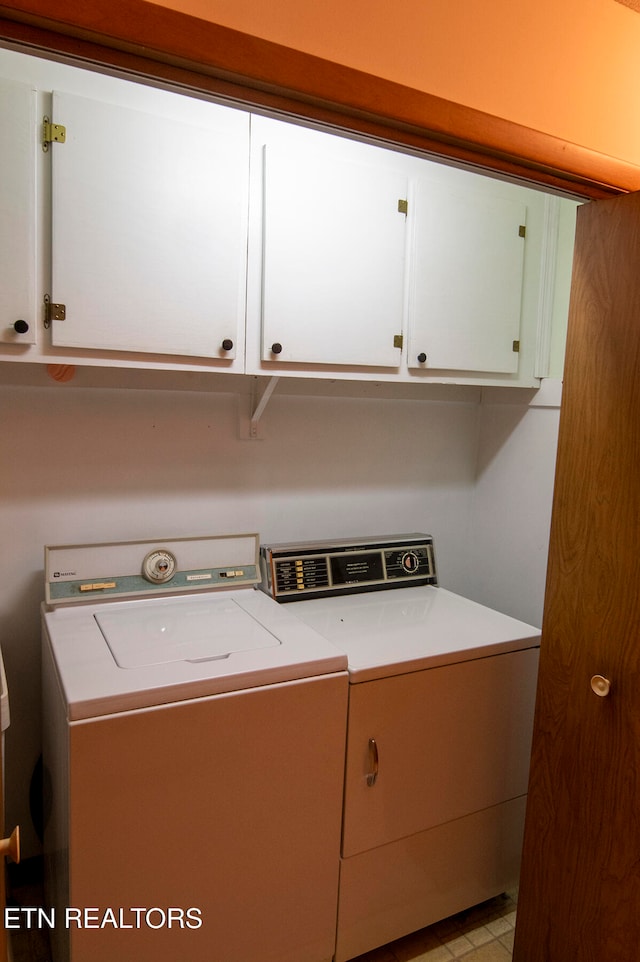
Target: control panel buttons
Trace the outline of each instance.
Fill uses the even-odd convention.
[[[84,583],[79,586],[79,592],[101,591],[108,589],[114,589],[118,586],[116,581],[105,581],[101,582]]]
[[[325,588],[329,587],[329,575],[326,556],[321,557],[299,558],[291,558],[279,560],[275,563],[275,573],[277,590],[278,594]]]

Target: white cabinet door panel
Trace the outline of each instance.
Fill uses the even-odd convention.
[[[35,344],[37,330],[36,307],[35,230],[35,206],[36,200],[35,177],[36,123],[35,91],[26,85],[0,79],[0,149],[1,165],[0,188],[0,342],[23,344]]]
[[[343,857],[347,857],[526,794],[538,658],[537,647],[351,686],[346,770]],[[374,785],[368,785],[367,776],[371,765],[369,739],[376,739],[380,771]]]
[[[333,147],[326,153],[318,136],[306,131],[311,139],[308,146],[294,150],[282,143],[268,143],[263,149],[264,177],[263,241],[262,360],[335,365],[399,367],[401,351],[393,339],[402,332],[404,300],[406,215],[398,211],[398,201],[407,197],[407,175],[381,163],[360,162],[356,154],[363,146],[330,137],[342,149],[343,157]],[[283,350],[273,353],[272,345],[279,344]]]
[[[457,192],[423,179],[416,184],[415,209],[415,242],[410,309],[408,355],[408,367],[494,373],[515,373],[518,369],[518,354],[514,347],[520,336],[525,239],[520,228],[526,226],[526,205],[486,192]]]
[[[204,103],[201,124],[56,92],[53,99],[53,120],[67,127],[66,143],[52,145],[53,209],[53,270],[52,301],[66,304],[66,320],[53,322],[53,343],[58,346],[199,356],[229,360],[242,351],[244,308],[248,171],[248,115]],[[221,343],[227,339],[234,345],[226,351]]]

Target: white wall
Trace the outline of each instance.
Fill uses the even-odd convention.
[[[470,540],[474,569],[469,580],[469,595],[479,601],[537,626],[541,626],[546,573],[562,381],[550,379],[542,382],[542,388],[529,399],[515,392],[485,391],[480,411],[477,472],[472,503]]]
[[[7,734],[7,825],[22,822],[25,855],[38,851],[27,813],[30,778],[40,750],[39,606],[43,596],[43,545],[128,540],[258,530],[264,542],[424,530],[435,536],[442,584],[462,592],[467,588],[466,542],[470,523],[478,427],[478,391],[471,392],[469,401],[430,401],[273,395],[263,419],[264,441],[238,441],[238,396],[186,390],[148,390],[81,386],[97,374],[82,368],[69,384],[54,384],[42,366],[6,365],[0,377],[0,509],[0,637],[10,688],[11,726]],[[106,372],[106,382],[120,383],[123,374]],[[137,385],[141,377],[130,371],[127,382]]]

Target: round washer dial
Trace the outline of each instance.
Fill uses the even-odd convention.
[[[142,568],[142,573],[145,579],[153,583],[159,584],[167,582],[174,576],[177,568],[177,562],[175,557],[169,550],[162,548],[158,548],[153,550],[147,554],[143,561]]]

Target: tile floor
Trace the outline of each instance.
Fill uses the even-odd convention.
[[[461,959],[465,962],[511,962],[515,923],[517,892],[513,891],[497,897],[380,948],[360,956],[351,962],[450,962]],[[42,879],[42,868],[40,859],[29,859],[20,866],[10,866],[8,892],[8,904],[30,906],[43,904]],[[50,949],[46,933],[41,930],[23,930],[12,934],[13,962],[50,962]]]
[[[464,962],[511,962],[515,927],[517,892],[502,895],[398,940],[360,956],[352,962],[451,962],[462,958]]]

